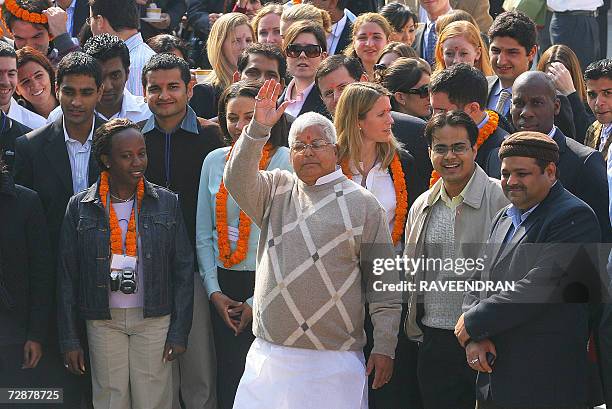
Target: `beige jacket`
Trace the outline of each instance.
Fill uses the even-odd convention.
[[[454,228],[455,234],[456,257],[469,257],[475,259],[480,256],[480,252],[484,246],[477,245],[486,243],[489,237],[492,220],[499,210],[510,203],[503,193],[499,180],[491,178],[476,164],[475,174],[467,187],[463,201],[456,209],[455,224]],[[404,256],[417,259],[424,254],[424,238],[431,209],[440,191],[443,182],[440,178],[430,189],[419,196],[410,209],[407,220],[405,232],[405,245]],[[417,322],[417,304],[423,302],[423,295],[418,292],[409,293],[408,312],[404,325],[405,332],[409,339],[422,342],[423,333]],[[413,275],[408,275],[405,279],[417,285],[422,278],[423,273],[418,271]],[[459,244],[470,244],[469,248],[458,247]],[[458,311],[458,316],[462,312]]]

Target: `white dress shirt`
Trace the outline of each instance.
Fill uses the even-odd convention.
[[[327,41],[327,51],[330,56],[335,54],[337,46],[339,42],[340,37],[346,25],[348,18],[345,12],[345,14],[339,21],[332,25],[331,32],[328,36]]]
[[[554,12],[573,11],[595,11],[599,7],[603,5],[603,0],[547,0],[547,4],[548,8]]]
[[[124,89],[121,110],[109,118],[107,118],[102,114],[96,110],[95,114],[105,121],[116,118],[125,118],[137,123],[147,120],[151,117],[152,114],[142,96],[135,96],[129,92],[125,87]],[[62,114],[61,106],[57,106],[48,116],[47,123],[55,122]]]
[[[294,117],[297,117],[300,112],[301,111],[305,101],[313,88],[315,83],[314,82],[306,88],[301,92],[296,95],[295,99],[291,100],[291,95],[292,91],[295,86],[295,80],[293,79],[289,84],[286,91],[285,96],[285,101],[291,101],[285,111]]]
[[[9,107],[9,111],[6,113],[9,118],[22,124],[34,130],[43,126],[47,124],[47,120],[42,116],[35,113],[18,104],[14,98],[11,98],[11,102]]]
[[[94,116],[89,134],[85,144],[82,144],[77,140],[71,138],[66,129],[64,121],[62,121],[66,145],[71,167],[73,190],[74,194],[78,193],[88,188],[88,180],[89,158],[91,153],[91,149],[95,124],[95,116]]]
[[[373,194],[385,210],[387,219],[389,223],[389,228],[392,232],[395,220],[395,211],[397,206],[395,189],[391,175],[388,169],[381,169],[379,162],[367,174],[365,186],[362,184],[363,179],[361,174],[355,169],[351,169],[353,174],[352,179],[354,182],[364,187]]]
[[[143,88],[141,78],[142,71],[144,67],[155,53],[143,40],[141,33],[139,32],[126,40],[125,43],[129,50],[130,60],[130,68],[126,88],[134,95],[139,96],[143,96]]]

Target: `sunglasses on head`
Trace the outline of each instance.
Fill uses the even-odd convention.
[[[287,47],[286,52],[286,56],[293,58],[298,58],[304,51],[306,57],[310,58],[319,57],[322,52],[321,46],[317,45],[303,45],[292,44]]]
[[[417,95],[421,98],[425,98],[429,96],[429,87],[428,85],[424,85],[419,88],[414,89],[410,89],[404,92],[411,94]]]
[[[387,69],[387,65],[379,63],[380,64],[375,64],[374,66],[374,70],[385,70]]]

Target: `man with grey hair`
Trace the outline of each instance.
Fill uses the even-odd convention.
[[[235,145],[228,161],[223,178],[226,187],[239,206],[261,230],[258,246],[254,299],[253,332],[256,338],[248,354],[244,373],[235,398],[234,409],[251,409],[332,407],[336,409],[367,409],[368,375],[374,373],[373,388],[380,388],[391,379],[401,311],[401,298],[394,294],[373,292],[380,280],[398,280],[397,270],[392,269],[378,277],[361,265],[369,260],[391,258],[394,254],[384,210],[372,194],[347,178],[337,166],[338,154],[334,127],[331,121],[316,113],[306,113],[295,120],[289,138],[291,149],[290,157],[295,173],[279,170],[268,171],[258,170],[263,150],[271,129],[286,108],[287,101],[275,107],[281,87],[272,79],[263,85],[257,97],[253,119]],[[364,322],[364,292],[370,307],[370,313],[374,328],[374,348],[366,366],[362,350],[365,343]]]

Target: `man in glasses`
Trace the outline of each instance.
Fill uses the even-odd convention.
[[[293,24],[284,36],[284,44],[287,44],[284,49],[287,59],[288,72],[294,77],[278,100],[290,102],[285,112],[296,118],[306,112],[316,112],[328,117],[331,117],[322,100],[318,89],[315,85],[315,76],[317,68],[327,56],[327,42],[324,30],[319,26],[313,23],[304,21]]]
[[[225,169],[224,184],[239,206],[261,230],[254,296],[253,332],[256,338],[250,349],[234,404],[234,409],[305,408],[367,409],[368,375],[373,374],[373,389],[383,387],[391,379],[401,312],[401,297],[396,293],[372,293],[373,280],[399,279],[398,271],[393,267],[376,277],[361,263],[366,261],[368,250],[375,250],[377,259],[393,258],[394,253],[384,211],[374,196],[346,177],[338,166],[335,128],[330,120],[314,112],[305,113],[296,119],[289,133],[290,157],[294,173],[258,170],[258,164],[271,129],[290,103],[286,101],[277,106],[280,87],[272,80],[266,82],[257,96],[253,119],[235,145]],[[362,350],[365,344],[363,294],[367,296],[374,329],[374,347],[366,366]]]
[[[342,92],[348,84],[361,81],[368,81],[365,71],[358,59],[343,55],[334,55],[326,59],[320,64],[315,77],[315,83],[320,92],[323,102],[330,113],[334,115],[335,109]],[[415,158],[419,170],[424,175],[431,175],[432,168],[427,151],[427,145],[423,137],[425,121],[413,116],[394,111],[390,112],[394,121],[392,131],[395,136]]]
[[[429,261],[452,259],[477,260],[489,233],[493,218],[499,210],[508,204],[498,180],[491,179],[476,162],[478,129],[473,120],[464,111],[457,110],[435,114],[428,123],[425,132],[433,168],[440,174],[440,179],[412,205],[406,228],[404,256],[413,259],[423,256]],[[407,336],[413,341],[420,342],[417,370],[419,387],[425,408],[473,409],[476,397],[474,388],[476,374],[466,363],[464,351],[457,342],[453,330],[462,310],[463,292],[432,291],[410,291],[409,312],[405,326]],[[449,282],[461,281],[475,272],[433,267],[433,269],[418,269],[409,275],[419,289],[422,281]]]
[[[487,97],[487,82],[483,73],[478,69],[462,63],[435,73],[432,77],[429,85],[431,92],[430,99],[432,107],[434,113],[443,113],[453,110],[460,110],[466,113],[478,126],[480,139],[476,145],[477,152],[476,161],[479,165],[489,176],[499,179],[500,175],[501,163],[498,156],[498,149],[501,144],[508,134],[500,125],[505,119],[493,111],[485,110]]]

